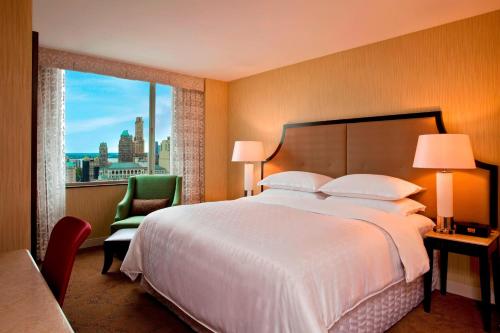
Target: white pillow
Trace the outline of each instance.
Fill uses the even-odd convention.
[[[258,195],[258,196],[263,197],[281,197],[304,198],[309,198],[323,200],[329,196],[325,194],[320,192],[307,192],[291,190],[269,188]]]
[[[408,216],[407,215],[406,219],[417,228],[419,232],[422,236],[429,231],[431,231],[435,225],[433,221],[429,218],[423,215],[419,214],[413,214]]]
[[[360,198],[383,200],[398,200],[419,192],[424,189],[419,186],[399,178],[383,175],[361,174],[351,174],[335,179],[324,185],[318,190],[330,195],[347,197]]]
[[[426,206],[414,200],[408,198],[404,198],[399,200],[392,201],[357,198],[331,196],[326,199],[327,202],[343,203],[348,204],[358,205],[376,209],[381,210],[385,212],[390,213],[406,216],[420,212],[425,211]]]
[[[320,187],[333,179],[334,178],[314,173],[298,171],[288,171],[273,174],[258,182],[258,185],[265,186],[276,189],[283,189],[307,192],[318,192]]]

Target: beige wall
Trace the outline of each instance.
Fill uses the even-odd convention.
[[[224,200],[227,198],[228,160],[228,86],[226,82],[211,80],[206,80],[205,85],[205,184],[205,201],[211,201]]]
[[[89,222],[92,227],[92,232],[89,239],[109,236],[110,232],[110,225],[114,222],[114,218],[116,211],[116,207],[119,201],[123,198],[128,185],[113,185],[111,186],[81,187],[77,188],[70,188],[66,189],[66,214],[79,217]]]
[[[2,183],[0,187],[0,252],[10,250],[30,247],[30,174],[31,104],[31,45],[32,41],[31,32],[31,17],[32,7],[31,0],[1,0],[0,5],[0,150],[2,157],[0,161],[0,173],[2,177]]]
[[[442,108],[446,128],[450,132],[470,134],[476,158],[491,163],[500,164],[500,10],[491,13],[312,60],[234,81],[229,84],[229,133],[228,154],[235,140],[263,140],[267,154],[273,152],[279,141],[283,123],[400,113],[429,108]],[[477,266],[466,259],[461,260],[454,256],[450,261],[450,278],[454,284],[468,289],[478,287],[477,274],[470,274],[470,270],[477,271]],[[241,166],[233,164],[229,166],[228,193],[230,199],[240,195],[243,181]]]

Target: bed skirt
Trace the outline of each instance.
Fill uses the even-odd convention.
[[[366,333],[383,332],[389,329],[423,301],[423,275],[410,283],[407,283],[403,280],[396,284],[362,302],[350,311],[344,314],[328,331],[330,333],[338,333],[351,332]],[[195,331],[200,333],[213,332],[213,330],[196,320],[185,311],[162,295],[142,276],[141,281],[142,287],[150,294],[157,299]],[[439,279],[438,256],[434,252],[433,283],[433,291]]]

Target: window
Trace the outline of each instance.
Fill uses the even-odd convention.
[[[170,142],[172,87],[148,82],[130,80],[95,74],[67,70],[65,80],[66,89],[65,100],[65,121],[66,183],[78,183],[122,181],[134,175],[147,174],[168,174],[170,169]],[[155,95],[155,107],[149,107],[150,92]],[[155,118],[154,126],[150,130],[150,114]],[[150,155],[150,147],[155,149]]]

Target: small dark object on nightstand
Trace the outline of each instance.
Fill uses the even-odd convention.
[[[492,228],[488,225],[474,222],[455,222],[455,233],[460,234],[486,238],[490,235],[491,229]]]

